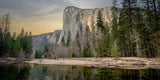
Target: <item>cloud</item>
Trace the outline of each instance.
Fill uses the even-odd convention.
[[[101,8],[109,6],[112,6],[112,0],[69,0],[70,2],[71,3],[76,6],[82,8]]]
[[[51,11],[53,15],[54,14],[58,13],[63,12],[63,9],[67,6],[76,6],[82,8],[92,8],[103,7],[110,6],[112,5],[112,1],[110,0],[0,0],[0,8],[3,8],[8,10],[19,15],[19,16],[26,17],[39,16],[37,15],[41,16],[41,14],[45,14],[46,13],[51,14]]]
[[[40,14],[48,12],[54,10],[56,8],[63,8],[63,7],[71,4],[67,2],[64,2],[64,0],[0,0],[0,8],[2,8],[6,9],[10,11],[12,11],[19,14],[20,16],[24,17],[28,17],[32,16],[31,17],[37,14]]]
[[[48,27],[52,27],[56,29],[60,29],[62,27],[63,20],[63,10],[68,6],[74,6],[82,8],[100,8],[110,6],[112,6],[112,0],[0,0],[0,16],[3,16],[4,14],[9,12],[11,14],[12,24],[14,26],[16,26],[13,31],[17,29],[20,29],[20,27],[26,28],[26,25],[33,26],[30,28],[28,28],[32,31],[36,30],[36,28],[40,28],[42,30],[45,28]],[[48,30],[46,31],[43,32],[45,32],[50,31]],[[51,31],[53,31],[53,30],[49,30]],[[58,28],[59,26],[60,28]],[[32,29],[33,28],[35,29]]]

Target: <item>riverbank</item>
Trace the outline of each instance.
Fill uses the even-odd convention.
[[[34,59],[30,61],[21,61],[17,63],[20,63],[30,64],[34,64],[51,65],[74,65],[85,66],[95,68],[93,67],[104,68],[110,68],[127,69],[160,69],[160,58],[146,58],[130,57],[121,57],[117,58],[113,57],[106,57],[104,58],[68,58],[62,59],[64,58],[50,59]],[[0,63],[6,63],[4,62],[11,63],[16,63],[18,62],[15,60],[17,59],[12,58],[8,59],[6,61],[1,59]]]

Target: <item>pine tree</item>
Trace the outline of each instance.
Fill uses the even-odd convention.
[[[24,28],[22,28],[20,35],[20,37],[24,37],[25,31],[24,33]]]
[[[138,53],[143,53],[143,56],[147,55],[146,54],[146,48],[145,50],[146,46],[145,44],[147,44],[146,41],[146,40],[148,36],[146,34],[146,30],[144,22],[143,15],[144,10],[139,8],[136,8],[135,11],[134,25],[134,27],[135,27],[140,39],[138,44],[137,45],[139,46],[140,52]]]
[[[79,57],[81,53],[81,45],[79,39],[79,32],[78,32],[75,39],[75,43],[77,48],[77,53]],[[77,56],[76,54],[75,57]]]
[[[98,43],[96,49],[97,54],[95,55],[98,57],[104,57],[112,55],[111,54],[111,47],[110,43],[111,45],[110,33],[110,29],[107,24],[106,29],[104,29],[102,36],[102,38],[98,39]]]
[[[64,36],[63,36],[61,41],[61,45],[65,45],[65,43]]]
[[[133,33],[134,29],[133,20],[134,15],[133,12],[135,11],[133,11],[136,6],[135,5],[135,1],[128,0],[124,0],[123,3],[123,7],[120,14],[120,20],[119,22],[120,26],[119,35],[120,33],[119,38],[120,38],[119,43],[120,48],[121,52],[121,53],[125,53],[125,56],[136,56],[135,48],[136,48],[134,36],[134,31]],[[123,40],[125,41],[120,41]],[[122,32],[123,31],[125,32]],[[122,44],[124,45],[121,45]]]
[[[31,53],[32,54],[33,50],[32,50],[33,45],[32,45],[32,36],[28,36],[28,32],[26,32],[26,34],[24,35],[25,32],[23,28],[20,34],[19,34],[20,36],[18,36],[18,39],[20,39],[20,44],[21,44],[22,48],[24,50],[25,53],[25,56],[26,58],[30,58]],[[30,32],[31,33],[31,32]],[[31,34],[30,35],[31,35]]]
[[[4,46],[3,33],[1,26],[0,29],[0,57],[3,55],[4,51]]]
[[[29,35],[30,38],[32,36],[32,32],[30,30]]]
[[[97,33],[99,34],[103,34],[101,36],[97,41],[97,45],[95,49],[96,53],[97,51],[96,56],[99,57],[104,57],[112,55],[111,54],[111,40],[110,33],[110,29],[107,23],[107,26],[104,26],[102,18],[102,15],[100,11],[99,10],[97,17],[97,24],[98,30],[99,30],[101,31]]]
[[[71,41],[71,34],[69,30],[68,34],[66,46],[69,46]]]
[[[106,34],[104,39],[106,42],[105,46],[106,44],[106,54],[107,56],[111,56],[111,51],[112,43],[111,38],[110,29],[107,24]]]
[[[99,30],[100,28],[103,33],[105,27],[104,26],[103,19],[102,18],[102,14],[100,10],[98,11],[97,20],[97,24],[96,24]]]
[[[126,17],[127,11],[127,7],[126,9],[127,5],[126,3],[128,2],[125,0],[123,3],[123,7],[120,13],[119,23],[120,27],[118,33],[119,34],[118,37],[118,45],[120,49],[119,51],[120,51],[122,55],[123,53],[126,57],[130,55],[127,54],[129,53],[128,50],[128,43],[129,45],[128,40],[129,40],[128,35],[129,31],[128,33],[129,30],[128,25],[129,21],[129,17],[127,15]]]
[[[17,57],[17,53],[20,51],[21,47],[20,40],[18,39],[14,40],[13,38],[13,43],[11,49],[12,49],[11,52],[12,53],[11,56],[16,57]]]
[[[115,41],[118,35],[118,23],[117,19],[118,19],[117,15],[119,15],[115,12],[117,12],[117,8],[116,7],[113,7],[112,11],[113,9],[112,16],[113,20],[112,18],[112,24],[111,28],[112,28],[111,32],[114,39]]]
[[[158,55],[157,52],[157,46],[154,44],[159,44],[154,40],[158,38],[157,37],[156,35],[158,35],[160,28],[159,24],[158,26],[159,22],[158,13],[157,5],[158,7],[157,3],[158,5],[157,0],[152,0],[151,3],[152,4],[151,9],[153,15],[153,19],[151,27],[151,39],[152,37],[151,42],[153,46],[151,46],[155,49],[153,49],[153,53],[152,56],[156,57]]]
[[[86,45],[83,49],[81,57],[91,57],[91,50],[89,46],[87,49]]]
[[[111,35],[113,38],[113,44],[111,45],[114,45],[114,49],[112,50],[114,50],[114,54],[118,54],[116,53],[117,51],[117,45],[118,31],[118,25],[119,27],[118,22],[118,11],[116,7],[117,5],[117,0],[112,0],[114,8],[113,6],[112,11],[112,20],[111,24],[112,22],[111,29],[111,34],[113,35]]]
[[[16,32],[14,32],[13,34],[13,38],[15,41],[16,37]]]
[[[85,29],[85,35],[86,41],[85,39],[86,43],[86,47],[89,48],[90,46],[89,42],[91,41],[89,40],[90,34],[90,30],[88,24]]]
[[[0,53],[1,53],[0,56],[5,56],[9,54],[6,54],[10,52],[10,47],[11,47],[9,43],[10,42],[10,38],[11,38],[9,30],[10,28],[10,17],[8,13],[7,15],[5,15],[1,21],[0,28],[0,38],[1,36],[0,43],[1,44]]]
[[[43,52],[45,57],[45,58],[49,58],[50,54],[49,53],[49,49],[47,45],[46,45]]]
[[[151,42],[152,42],[153,37],[153,33],[156,31],[155,29],[155,25],[154,21],[155,23],[154,17],[151,16],[155,16],[153,14],[153,10],[151,9],[154,9],[151,2],[153,2],[151,0],[147,0],[143,2],[145,3],[144,11],[145,9],[144,14],[145,15],[144,20],[145,26],[144,31],[144,35],[145,37],[141,39],[144,39],[144,43],[145,42],[143,46],[142,44],[142,49],[143,47],[142,51],[145,51],[146,56],[149,57],[154,57],[155,55],[155,49]]]
[[[82,55],[80,56],[85,57],[91,57],[91,50],[90,46],[91,48],[90,43],[90,30],[88,24],[85,28],[84,33],[83,37],[84,35],[84,40],[83,38],[84,42],[84,46],[82,51]]]
[[[28,30],[27,32],[26,30],[25,37],[30,36],[28,34]]]
[[[90,46],[91,44],[91,50],[92,56],[95,56],[95,52],[96,42],[96,37],[95,26],[92,27],[91,37],[91,41]]]

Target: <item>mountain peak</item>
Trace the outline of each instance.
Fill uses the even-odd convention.
[[[70,8],[75,9],[80,9],[80,8],[73,6],[67,6],[66,9]]]

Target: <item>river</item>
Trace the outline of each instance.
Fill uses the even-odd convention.
[[[124,69],[115,69],[97,68],[86,67],[78,66],[69,66],[51,65],[45,65],[27,64],[6,64],[4,65],[0,65],[0,80],[159,80],[160,78],[160,70],[152,69],[138,69],[134,70]]]

